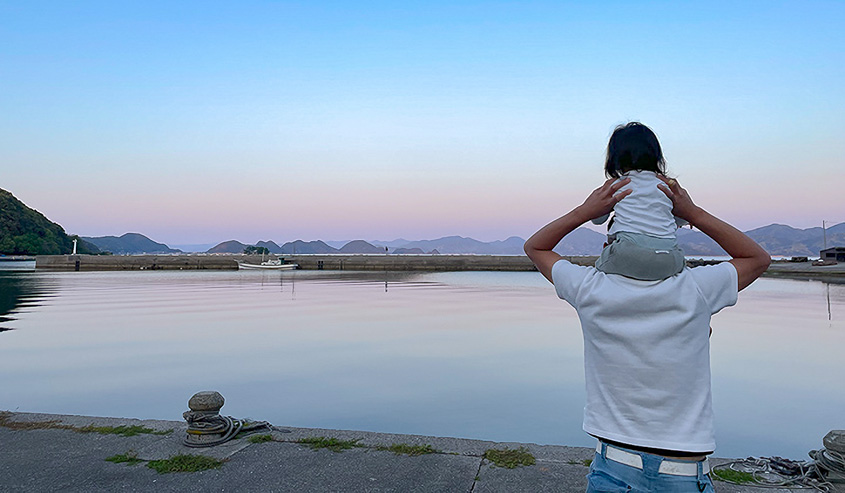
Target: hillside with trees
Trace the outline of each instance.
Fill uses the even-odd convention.
[[[51,255],[70,254],[73,249],[73,240],[79,237],[67,235],[62,226],[51,221],[38,211],[27,206],[6,190],[0,189],[0,253],[5,254],[30,255]],[[77,253],[99,253],[98,249],[84,241],[79,241],[77,247]]]
[[[167,254],[182,253],[177,249],[171,249],[165,244],[156,242],[141,234],[137,233],[127,233],[119,237],[113,236],[91,237],[83,237],[84,240],[95,245],[101,250],[121,255],[134,254]]]

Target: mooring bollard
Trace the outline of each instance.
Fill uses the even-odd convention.
[[[187,435],[185,441],[185,445],[202,447],[212,445],[224,439],[231,429],[231,422],[218,413],[224,404],[225,398],[217,391],[202,391],[193,395],[188,402],[189,411],[183,412],[183,417],[188,424]]]
[[[274,427],[269,422],[244,419],[237,419],[230,416],[224,416],[219,413],[225,401],[222,395],[215,391],[202,391],[193,395],[188,402],[190,410],[183,413],[183,417],[188,424],[186,437],[183,443],[189,447],[209,447],[222,444],[239,436],[239,433],[247,434],[259,431],[273,431]],[[290,432],[285,430],[278,430],[282,432]]]
[[[824,450],[816,451],[814,458],[817,465],[826,470],[825,478],[828,482],[841,484],[845,483],[845,430],[831,430],[823,439]],[[813,451],[810,455],[813,456]]]

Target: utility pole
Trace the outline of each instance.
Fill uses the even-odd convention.
[[[826,229],[825,222],[823,219],[823,229],[824,245],[823,249],[827,249],[826,236]]]

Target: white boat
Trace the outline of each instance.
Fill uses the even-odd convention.
[[[0,255],[0,271],[34,271],[36,267],[36,258],[31,256],[12,256]]]
[[[297,268],[299,264],[290,263],[286,264],[281,260],[278,259],[274,260],[269,260],[262,262],[259,264],[250,264],[236,259],[239,269],[256,270],[293,270]]]

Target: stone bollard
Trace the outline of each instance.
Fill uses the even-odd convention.
[[[840,454],[845,454],[845,430],[831,430],[823,439],[823,443],[826,449],[836,452]]]
[[[215,391],[202,391],[193,395],[188,402],[190,410],[183,413],[183,417],[188,424],[187,435],[184,443],[189,446],[200,447],[212,445],[224,439],[231,430],[231,421],[220,415],[219,412],[224,404],[225,400],[221,394]]]
[[[824,448],[817,451],[811,451],[810,455],[814,460],[817,467],[825,472],[824,477],[826,482],[842,484],[845,483],[845,430],[831,430],[823,439]]]

